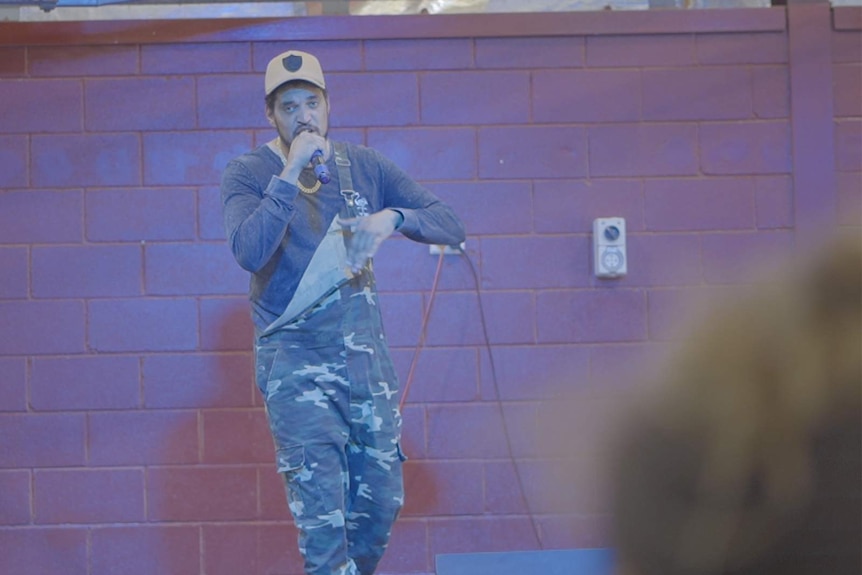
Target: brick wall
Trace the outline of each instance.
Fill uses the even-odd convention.
[[[854,12],[836,11],[835,29],[832,33],[832,46],[834,105],[835,123],[834,127],[835,149],[835,165],[838,195],[838,220],[841,225],[858,227],[862,221],[862,35],[859,30],[858,16],[854,19]]]
[[[519,467],[544,547],[607,546],[598,443],[607,413],[628,386],[622,374],[665,347],[684,311],[684,296],[736,281],[745,255],[791,248],[799,211],[794,212],[793,121],[804,109],[790,111],[791,42],[781,9],[682,16],[678,13],[565,15],[576,31],[560,34],[556,15],[503,17],[506,32],[473,34],[442,25],[418,39],[402,40],[396,21],[378,20],[388,32],[367,35],[369,18],[341,24],[345,40],[311,34],[298,43],[263,24],[205,42],[180,26],[172,39],[107,41],[97,35],[54,46],[34,27],[34,40],[0,45],[0,436],[0,569],[4,574],[125,575],[294,575],[302,572],[260,402],[251,380],[250,326],[245,295],[246,277],[225,246],[217,185],[226,160],[272,137],[263,116],[260,87],[267,59],[289,46],[316,52],[329,74],[334,136],[377,147],[454,206],[467,223],[467,249],[479,272],[497,382],[484,343],[477,297],[469,265],[447,257],[405,415],[407,505],[384,563],[385,573],[428,573],[437,553],[536,548],[532,524],[518,490],[512,455],[530,462]],[[861,225],[860,31],[851,27],[827,33],[834,66],[835,158],[841,225]],[[376,262],[387,328],[402,380],[412,357],[436,264],[423,246],[395,237],[384,245]],[[591,219],[610,214],[627,218],[630,274],[619,281],[598,281],[591,274]],[[543,497],[553,424],[563,418],[577,431],[566,445],[577,457],[565,488],[574,518]],[[579,400],[563,409],[551,401],[561,389]],[[406,17],[398,22],[427,27],[434,19]],[[506,428],[513,432],[511,453],[504,440]]]

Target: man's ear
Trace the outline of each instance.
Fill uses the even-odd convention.
[[[265,104],[265,114],[269,123],[271,126],[275,126],[274,112],[273,111],[269,106]]]

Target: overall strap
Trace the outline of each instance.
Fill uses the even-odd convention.
[[[367,201],[363,198],[354,190],[351,172],[350,168],[351,164],[348,153],[346,143],[340,142],[333,142],[333,147],[336,165],[339,177],[340,188],[340,192],[345,201],[348,217],[363,217],[368,215],[368,206]]]

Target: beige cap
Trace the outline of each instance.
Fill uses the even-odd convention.
[[[295,80],[300,80],[312,83],[324,90],[326,89],[323,73],[319,62],[315,56],[301,51],[287,51],[270,60],[267,67],[265,77],[265,92],[267,96],[284,83]]]

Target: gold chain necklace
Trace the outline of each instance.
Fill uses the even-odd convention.
[[[314,194],[321,188],[321,182],[315,176],[315,182],[313,186],[309,187],[305,186],[301,181],[301,173],[297,180],[297,186],[302,193],[309,194]],[[282,148],[282,141],[280,137],[276,139],[276,149],[281,160],[284,166],[288,164]]]

